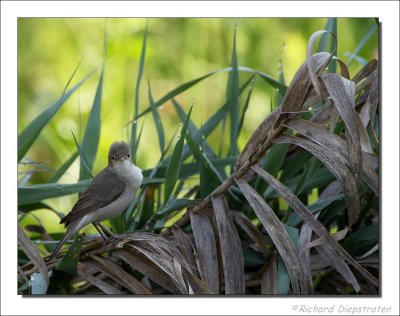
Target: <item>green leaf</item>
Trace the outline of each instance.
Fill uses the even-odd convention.
[[[197,141],[201,138],[205,139],[213,132],[220,122],[225,119],[229,109],[228,107],[228,103],[226,103],[210,118],[206,122],[202,127],[201,133],[199,130],[192,134],[193,139]],[[183,161],[188,158],[191,152],[187,145],[185,144],[183,149],[182,160]],[[245,88],[251,83],[252,77],[244,83],[241,87],[241,94]],[[207,155],[211,156],[207,149],[208,148],[207,143],[204,148]],[[165,159],[165,164],[169,162],[169,158]],[[215,155],[214,153],[211,155]],[[186,113],[185,116],[186,119]]]
[[[30,186],[26,186],[18,187],[18,205],[23,206],[29,204],[37,203],[45,199],[56,197],[63,196],[75,193],[82,193],[87,187],[90,184],[91,180],[84,180],[74,184],[59,184],[55,183],[43,184],[39,184]]]
[[[80,180],[88,179],[91,175],[93,167],[94,161],[96,157],[97,150],[100,137],[101,121],[101,106],[103,85],[104,67],[103,65],[97,88],[93,105],[89,117],[86,127],[85,134],[81,144],[81,148],[85,155],[87,160],[87,164],[88,170],[84,165],[84,163],[81,159],[80,170]]]
[[[52,118],[64,104],[68,99],[88,78],[92,76],[95,71],[91,71],[85,78],[80,81],[73,87],[62,95],[59,99],[49,106],[41,113],[22,131],[18,137],[18,162],[22,159],[33,144],[43,128],[49,123]]]
[[[184,142],[186,132],[190,116],[193,106],[191,107],[188,114],[181,131],[180,137],[174,148],[170,161],[169,161],[165,175],[165,180],[164,201],[166,202],[170,197],[175,185],[178,178],[179,173],[181,164],[182,153]]]
[[[330,183],[336,179],[328,169],[324,166],[316,171],[313,178],[308,180],[303,189],[304,190],[298,193],[300,194],[316,187],[322,187],[326,186]],[[300,180],[302,174],[291,178],[288,180],[284,181],[285,186],[286,186],[293,192],[295,191],[297,184]],[[272,188],[268,187],[263,196],[265,199],[269,199],[279,197],[279,194],[274,193]]]
[[[93,177],[93,175],[91,173],[86,156],[78,142],[73,132],[71,130],[74,140],[74,141],[80,156],[80,162],[82,167],[83,164],[83,166],[90,175],[92,179]]]
[[[350,65],[356,56],[357,56],[368,40],[374,33],[378,28],[378,25],[375,23],[373,23],[368,30],[359,43],[353,52],[350,56],[349,59],[346,64],[348,66]]]
[[[165,214],[166,215],[174,211],[180,210],[189,206],[193,205],[195,202],[195,201],[188,199],[174,199],[171,201],[170,199],[170,202],[159,212],[157,214],[156,218],[165,218]]]
[[[199,164],[196,162],[192,163],[186,163],[181,165],[179,173],[178,178],[186,178],[198,173]],[[235,157],[219,158],[210,159],[211,162],[217,169],[232,165],[236,161],[237,157],[233,156]],[[167,166],[160,166],[152,176],[157,177],[160,179],[165,177]],[[143,181],[143,185],[145,185],[148,177],[149,177],[154,169],[146,169],[142,171],[145,177]]]
[[[144,70],[147,43],[148,21],[147,20],[142,42],[142,49],[140,57],[139,68],[136,83],[135,94],[134,117],[135,118],[138,116],[139,110],[139,104],[140,86]],[[130,143],[131,151],[133,162],[136,162],[136,157],[137,149],[139,142],[139,138],[136,140],[137,126],[135,119],[134,118],[134,123],[132,125]]]
[[[349,250],[351,254],[355,256],[359,256],[366,252],[370,248],[378,242],[379,242],[379,224],[372,224],[374,225],[364,227],[356,231],[347,237],[344,241],[344,247]]]
[[[238,153],[237,140],[238,136],[240,119],[239,118],[239,106],[240,101],[239,99],[240,95],[239,88],[239,78],[238,63],[236,47],[236,28],[235,26],[234,34],[231,65],[232,70],[229,75],[227,91],[227,96],[228,104],[230,115],[230,143],[229,154],[234,155]]]
[[[238,127],[238,131],[239,133],[242,128],[246,112],[248,108],[254,85],[256,80],[254,79],[252,79],[248,92],[246,98],[243,108],[239,123]],[[253,76],[252,78],[254,78]]]
[[[295,191],[294,190],[295,195],[299,195],[300,193],[301,192],[305,192],[306,182],[310,179],[312,179],[315,172],[320,168],[321,164],[322,164],[320,160],[315,157],[312,157],[308,162],[302,175],[299,182],[297,183]]]
[[[73,276],[77,274],[77,268],[80,254],[85,238],[85,233],[82,233],[75,239],[73,243],[70,247],[67,252],[58,265],[56,269],[67,273]]]
[[[191,135],[195,141],[196,143],[200,143],[201,139],[203,142],[203,150],[206,154],[207,155],[212,157],[216,157],[216,156],[213,150],[203,138],[202,140],[202,134],[192,121],[193,120],[189,119],[188,130]],[[179,115],[181,121],[185,121],[187,117],[187,116],[180,104],[174,99],[173,98],[172,102],[178,115]],[[188,150],[187,146],[185,146],[183,152],[182,158],[183,160],[187,157],[187,153],[185,156],[185,149]]]
[[[156,107],[152,96],[150,83],[148,80],[148,93],[150,106],[152,111],[153,117],[157,131],[161,155],[164,151],[165,145],[165,139],[163,125]]]
[[[214,71],[202,76],[187,82],[181,85],[170,91],[161,98],[156,102],[155,101],[155,106],[158,107],[165,103],[166,102],[171,99],[190,88],[199,82],[207,78],[216,73],[221,72],[221,70],[217,71]],[[150,112],[151,108],[149,107],[138,115],[135,119],[135,120]]]
[[[193,139],[189,132],[186,135],[187,142],[192,153],[195,158],[199,163],[200,183],[200,197],[202,198],[206,196],[214,190],[217,186],[223,182],[223,179],[216,168],[213,165],[206,155],[202,151],[197,143]]]
[[[76,150],[70,157],[69,159],[64,162],[61,166],[54,174],[49,181],[49,183],[55,183],[64,175],[67,170],[72,164],[75,160],[79,154],[78,150],[77,152]]]
[[[187,90],[196,84],[209,77],[215,74],[219,73],[232,71],[231,67],[223,69],[214,71],[197,78],[184,83],[177,87],[167,93],[154,104],[158,107],[183,92]],[[287,87],[285,84],[283,84],[269,75],[253,69],[246,67],[239,66],[237,69],[241,72],[246,72],[258,75],[267,82],[267,83],[276,88],[284,95],[286,93]],[[136,116],[132,122],[143,116],[151,111],[150,107],[145,110],[141,112],[138,116]]]
[[[286,156],[289,146],[288,144],[274,144],[268,151],[263,160],[262,167],[266,171],[276,177],[282,166]],[[268,186],[266,182],[259,177],[257,177],[255,188],[257,192],[264,192]]]

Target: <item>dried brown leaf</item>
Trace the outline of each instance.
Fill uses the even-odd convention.
[[[263,235],[242,212],[234,211],[232,211],[232,217],[235,223],[243,229],[246,233],[256,244],[259,251],[266,255],[267,251],[267,241],[266,236]]]
[[[99,264],[95,266],[98,268],[98,269],[130,291],[135,294],[152,294],[152,292],[144,286],[141,282],[125,271],[118,265],[110,259],[103,258],[99,256],[92,256],[90,257]]]
[[[352,81],[356,84],[368,76],[376,69],[377,69],[378,63],[376,59],[372,59],[353,77]]]
[[[277,179],[261,168],[257,166],[253,166],[252,169],[262,178],[268,183],[281,195],[286,199],[292,208],[313,230],[317,234],[326,241],[325,248],[331,248],[331,250],[336,252],[339,256],[334,256],[332,260],[339,260],[344,259],[349,263],[363,275],[365,279],[372,283],[373,285],[378,286],[378,280],[360,265],[344,250],[338,242],[334,240],[327,230],[293,193]]]
[[[184,233],[181,229],[176,226],[175,226],[170,229],[176,242],[175,243],[176,247],[180,250],[184,258],[188,264],[189,266],[190,272],[197,276],[196,262],[195,259],[194,252],[194,247],[188,235]]]
[[[118,249],[113,251],[122,259],[128,263],[132,266],[134,266],[137,270],[148,278],[174,294],[180,294],[180,292],[175,284],[175,280],[172,278],[164,271],[145,256],[136,250],[132,249]]]
[[[240,239],[234,225],[232,218],[230,214],[229,207],[225,198],[223,195],[216,197],[212,197],[212,202],[215,213],[217,224],[223,262],[225,285],[225,294],[245,294],[244,262],[243,254]]]
[[[290,128],[313,140],[315,142],[328,150],[343,162],[349,165],[348,154],[345,141],[319,124],[304,120],[300,118],[296,118],[284,124],[285,126]],[[379,178],[368,162],[368,160],[363,157],[362,164],[362,178],[377,195],[379,195]]]
[[[278,294],[277,291],[277,285],[278,279],[277,281],[278,268],[277,264],[278,264],[277,256],[275,255],[273,256],[272,256],[270,261],[265,270],[262,274],[261,281],[261,294],[264,295],[273,295]]]
[[[308,43],[306,53],[306,63],[309,76],[311,80],[313,86],[318,96],[322,98],[320,84],[318,80],[318,76],[317,67],[315,67],[315,63],[312,55],[314,47],[314,44],[317,38],[321,35],[326,33],[330,33],[333,37],[335,35],[334,34],[328,31],[324,30],[319,30],[311,35],[311,36]],[[333,54],[334,53],[330,54],[329,60],[332,58]],[[335,45],[337,45],[336,43],[335,41]],[[336,41],[336,36],[335,39]]]
[[[46,288],[48,287],[49,283],[49,279],[48,270],[46,265],[38,250],[31,240],[27,237],[25,233],[19,223],[18,224],[18,243],[27,256],[41,274],[43,279],[45,283]]]
[[[236,182],[243,193],[246,199],[267,231],[269,235],[276,247],[284,262],[288,272],[294,294],[309,294],[311,290],[309,286],[311,282],[305,278],[305,274],[298,251],[292,240],[280,221],[270,207],[260,195],[245,181],[241,179],[236,179]]]
[[[190,219],[197,250],[198,266],[201,278],[209,287],[214,294],[219,294],[219,284],[218,261],[216,242],[211,221],[205,214],[199,214],[190,212]]]
[[[106,282],[83,271],[80,269],[78,269],[78,275],[98,288],[106,294],[113,295],[120,295],[124,294],[119,290],[112,286]]]
[[[373,154],[373,152],[368,134],[358,113],[355,113],[356,123],[357,127],[359,132],[360,138],[361,147],[362,151],[368,153]]]
[[[323,260],[341,274],[348,283],[352,285],[356,292],[359,293],[361,289],[360,285],[359,283],[350,269],[348,265],[344,260],[337,260],[337,257],[334,252],[330,251],[323,246],[317,246],[316,249],[322,259]]]
[[[341,184],[345,197],[348,212],[348,216],[349,228],[357,221],[360,210],[360,206],[357,187],[356,183],[352,174],[347,167],[332,151],[332,149],[328,149],[308,140],[302,138],[286,135],[282,135],[274,140],[274,143],[291,143],[300,146],[310,152],[325,164],[327,168],[331,171]]]
[[[282,112],[295,112],[299,111],[303,104],[310,90],[312,80],[316,79],[318,83],[318,78],[321,74],[330,61],[332,56],[331,54],[322,52],[315,54],[311,57],[307,58],[306,62],[301,66],[295,74],[290,84],[282,102]],[[321,99],[321,91],[317,89],[317,96]],[[310,79],[310,70],[311,69],[312,76]]]
[[[275,137],[278,132],[274,127],[280,116],[280,108],[273,112],[265,119],[263,121],[250,138],[239,156],[235,165],[235,169],[238,170],[250,160],[255,163],[264,155],[263,144],[267,139],[271,139]]]
[[[310,248],[322,245],[326,242],[325,241],[323,238],[318,238],[305,244],[303,249],[310,249]],[[336,241],[340,241],[341,240],[347,235],[348,229],[347,227],[331,235]]]
[[[329,73],[331,74],[325,74],[321,76],[327,90],[344,122],[346,129],[346,137],[349,160],[351,169],[356,182],[361,174],[362,164],[362,160],[360,138],[355,119],[355,86],[353,82],[344,78],[337,74]]]

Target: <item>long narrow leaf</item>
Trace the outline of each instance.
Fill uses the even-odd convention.
[[[48,198],[57,197],[66,195],[74,193],[81,193],[86,189],[90,182],[90,180],[86,180],[73,184],[58,184],[54,183],[46,184],[41,184],[30,186],[23,186],[18,188],[18,205],[21,206],[29,204],[36,203]]]
[[[89,170],[84,166],[84,163],[81,159],[80,170],[80,180],[84,180],[90,178],[96,156],[98,146],[100,137],[101,121],[101,112],[102,92],[103,88],[104,66],[103,66],[97,88],[93,104],[86,127],[85,134],[81,144],[81,148],[85,155],[87,160],[87,166]]]
[[[325,164],[328,169],[333,173],[340,183],[346,198],[346,203],[348,210],[348,225],[351,227],[358,219],[360,208],[357,187],[355,180],[352,174],[345,164],[334,156],[329,149],[320,146],[310,141],[292,136],[286,135],[278,137],[273,141],[276,143],[291,143],[302,147],[310,152]]]
[[[150,82],[148,82],[148,91],[149,101],[152,112],[153,117],[157,132],[161,155],[164,152],[165,142],[164,130],[161,119],[158,112],[156,107],[152,96]]]
[[[238,61],[236,47],[236,27],[234,33],[231,66],[232,70],[229,75],[227,93],[227,97],[229,106],[230,118],[230,146],[229,151],[230,155],[234,155],[238,152],[237,144],[237,140],[239,129],[239,125],[240,121],[239,116],[239,105],[240,107],[239,99],[240,95],[239,90],[239,82]]]
[[[215,74],[219,73],[232,71],[232,67],[228,67],[223,69],[214,71],[184,83],[165,94],[162,98],[155,102],[156,107],[160,106],[169,100],[175,97],[205,79]],[[287,86],[270,76],[264,73],[255,70],[248,67],[239,66],[237,71],[246,72],[258,75],[271,85],[276,88],[280,90],[283,95],[287,91]],[[139,118],[151,111],[150,107],[143,111],[136,117],[131,121],[134,121]]]
[[[37,248],[32,242],[26,235],[19,223],[17,227],[18,229],[18,243],[28,257],[38,270],[41,275],[43,279],[44,285],[44,293],[49,285],[49,276],[47,267]]]
[[[313,141],[331,151],[331,153],[348,165],[350,165],[345,141],[341,138],[320,125],[315,123],[298,118],[289,121],[284,125],[297,131],[303,135],[313,140]],[[374,191],[376,195],[379,195],[379,177],[364,157],[362,160],[362,178],[370,187]]]
[[[344,250],[336,240],[331,236],[327,230],[303,204],[298,198],[279,181],[264,170],[257,166],[253,166],[252,169],[267,182],[281,195],[285,198],[296,213],[300,215],[304,222],[306,222],[313,230],[317,234],[322,238],[325,239],[325,247],[331,248],[331,250],[336,252],[341,257],[334,257],[334,260],[345,260],[351,264],[356,269],[370,282],[374,285],[378,287],[378,280],[367,271]],[[357,292],[361,289],[355,284],[354,285]]]
[[[360,139],[359,133],[356,122],[354,101],[355,97],[355,86],[353,82],[342,77],[337,74],[326,74],[321,76],[326,88],[346,126],[346,137],[350,166],[356,180],[356,182],[361,174],[362,162]]]
[[[284,262],[290,278],[294,294],[305,294],[310,292],[311,290],[305,276],[299,254],[293,242],[274,212],[261,196],[245,181],[239,178],[236,182],[259,219],[265,228],[280,254]]]
[[[185,138],[187,128],[192,108],[191,106],[187,118],[182,128],[179,140],[176,144],[167,168],[165,175],[165,181],[164,200],[167,201],[171,195],[177,180],[179,174],[181,163],[182,152]]]
[[[244,259],[240,239],[234,225],[227,202],[224,196],[212,197],[212,202],[215,213],[217,224],[222,256],[225,280],[225,294],[245,294],[244,265]]]
[[[144,70],[147,42],[148,22],[147,20],[145,30],[143,36],[142,45],[142,49],[140,57],[138,73],[136,82],[135,93],[134,113],[133,116],[134,118],[138,116],[139,110],[139,104],[140,86]],[[131,131],[130,142],[131,151],[133,162],[136,162],[136,156],[139,140],[136,135],[137,133],[137,124],[133,123]]]
[[[94,74],[95,70],[91,72],[73,87],[62,95],[58,100],[53,103],[48,107],[41,113],[22,131],[18,137],[18,162],[22,159],[40,134],[41,130],[49,123],[52,118],[65,103],[72,94],[89,78]]]
[[[65,161],[61,166],[53,175],[49,181],[49,183],[54,183],[58,181],[65,173],[67,170],[72,164],[78,156],[79,154],[78,150],[77,149],[70,157],[70,158]]]

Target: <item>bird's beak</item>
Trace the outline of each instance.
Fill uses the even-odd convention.
[[[117,159],[115,160],[119,161],[123,161],[129,158],[126,157],[128,156],[122,155],[115,158]]]

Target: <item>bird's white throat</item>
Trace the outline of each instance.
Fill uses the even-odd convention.
[[[136,166],[129,160],[125,160],[121,161],[117,161],[114,165],[113,170],[118,176],[122,177],[129,182],[134,182],[137,186],[138,187],[140,186],[143,180],[142,170]]]

